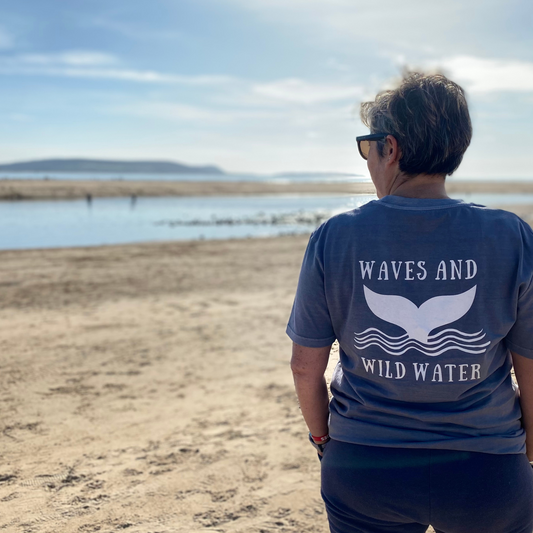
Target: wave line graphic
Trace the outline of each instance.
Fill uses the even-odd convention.
[[[370,346],[374,345],[378,346],[385,352],[391,355],[399,356],[405,354],[409,350],[415,348],[424,355],[432,357],[440,355],[445,352],[451,350],[458,350],[466,353],[475,354],[481,354],[485,352],[486,347],[490,342],[484,345],[475,347],[475,350],[471,349],[467,349],[463,347],[457,345],[453,345],[443,348],[439,351],[435,353],[429,353],[415,346],[408,346],[404,349],[399,351],[392,351],[387,349],[375,342],[371,342],[365,345],[359,346],[355,343],[355,347],[359,349],[364,349]]]
[[[410,340],[398,345],[394,345],[392,346],[377,338],[361,342],[356,339],[354,340],[361,345],[375,345],[387,348],[393,351],[398,351],[408,346],[414,348],[418,349],[427,353],[431,353],[439,351],[443,346],[454,346],[459,349],[464,348],[473,349],[482,348],[488,346],[490,342],[484,344],[476,345],[458,343],[451,340],[444,342],[437,346],[431,347],[425,346],[414,340]]]
[[[453,339],[459,341],[459,343],[474,343],[483,339],[486,335],[484,334],[477,337],[465,339],[456,335],[447,335],[440,338],[423,343],[414,339],[405,339],[397,342],[389,341],[376,334],[371,334],[363,336],[356,334],[354,339],[359,342],[365,342],[369,340],[378,340],[389,346],[389,347],[400,346],[404,344],[410,340],[417,343],[423,347],[439,346],[445,342]]]
[[[446,329],[428,337],[427,343],[415,338],[412,338],[407,334],[395,337],[388,335],[376,328],[369,328],[359,333],[354,333],[354,345],[356,349],[361,350],[368,348],[375,345],[388,354],[398,356],[405,354],[409,349],[414,349],[429,357],[437,356],[449,350],[457,350],[465,353],[474,354],[483,354],[491,341],[481,342],[486,336],[483,330],[473,333],[466,333],[453,328]]]
[[[483,330],[482,329],[479,331],[475,333],[471,333],[469,334],[456,329],[450,328],[448,328],[428,337],[428,339],[433,339],[445,333],[450,332],[456,333],[466,337],[473,337],[481,334]]]
[[[384,337],[386,337],[390,339],[395,340],[406,338],[408,338],[408,334],[406,333],[400,336],[396,337],[390,336],[384,333],[380,330],[376,328],[371,327],[358,334],[357,333],[354,335],[363,335],[369,332],[376,332],[380,335]]]

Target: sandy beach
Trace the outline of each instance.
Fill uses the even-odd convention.
[[[309,444],[293,391],[289,368],[290,342],[284,333],[306,236],[210,242],[150,244],[89,248],[0,252],[2,352],[1,385],[2,416],[0,483],[0,530],[22,532],[185,532],[208,531],[271,532],[328,531],[319,492],[319,464]]]
[[[319,461],[306,439],[306,430],[294,394],[289,364],[291,343],[284,333],[308,236],[289,236],[277,238],[142,244],[86,248],[10,251],[0,251],[1,399],[0,531],[34,533],[82,532],[193,533],[202,531],[259,533],[282,532],[328,532],[327,522],[319,491]],[[531,217],[533,206],[517,206],[517,211],[526,218]],[[333,354],[328,375],[337,360]]]
[[[237,195],[242,196],[284,194],[375,194],[375,189],[372,183],[326,183],[294,182],[290,183],[258,182],[227,182],[208,181],[204,182],[170,181],[130,181],[124,180],[104,181],[92,180],[0,179],[0,200],[32,200],[85,198],[89,195],[94,198],[103,197],[130,197],[134,195],[138,197],[185,196],[220,196]],[[533,182],[521,181],[455,181],[451,179],[446,186],[451,196],[472,193],[507,193],[524,194],[533,193]]]

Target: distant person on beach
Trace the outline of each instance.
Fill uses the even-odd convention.
[[[287,333],[294,343],[291,365],[301,410],[310,432],[309,438],[321,457],[321,489],[332,533],[423,533],[430,524],[440,533],[531,533],[533,529],[533,472],[528,460],[533,460],[533,231],[515,214],[449,198],[444,179],[457,169],[471,140],[472,128],[463,88],[441,75],[410,73],[395,90],[387,90],[361,106],[361,118],[371,133],[357,138],[360,155],[365,159],[379,199],[326,221],[312,234],[305,254]],[[333,342],[338,340],[340,360],[332,376],[330,402],[324,374]],[[519,390],[510,375],[513,363]],[[501,157],[506,157],[503,131]]]

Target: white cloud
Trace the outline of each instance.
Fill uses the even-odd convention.
[[[252,91],[256,94],[276,100],[287,102],[303,104],[313,104],[324,102],[348,99],[354,99],[362,93],[362,88],[354,85],[328,84],[311,83],[297,78],[289,78],[268,83],[256,84],[252,87]]]
[[[457,56],[434,63],[434,65],[440,66],[448,73],[451,78],[464,85],[465,89],[472,93],[509,92],[533,92],[533,63],[524,61],[480,58],[471,56]]]
[[[423,61],[418,64],[413,64],[403,55],[384,54],[384,56],[390,58],[398,69],[419,70],[426,72],[442,72],[450,78],[463,86],[471,94],[481,94],[509,92],[533,93],[533,62],[510,59],[490,58],[485,58],[463,55]],[[387,88],[397,86],[400,80],[398,76],[383,85]]]
[[[270,111],[262,110],[244,110],[222,109],[204,107],[180,103],[156,101],[158,102],[135,102],[124,105],[114,106],[108,109],[112,113],[124,114],[132,116],[138,116],[153,119],[160,119],[181,122],[199,122],[208,126],[213,125],[213,123],[229,123],[241,120],[263,120],[267,119],[282,118],[281,114]]]
[[[52,54],[25,54],[14,57],[7,61],[15,64],[20,63],[34,65],[60,65],[80,67],[91,67],[115,64],[119,61],[115,56],[101,52],[77,50],[67,51],[67,52]]]
[[[277,109],[212,107],[196,105],[178,102],[152,101],[134,101],[124,104],[117,104],[103,107],[101,111],[119,114],[179,122],[197,122],[207,126],[219,123],[236,123],[244,121],[249,121],[260,124],[260,128],[263,132],[267,120],[274,129],[280,127],[291,127],[297,131],[304,131],[323,127],[327,125],[331,126],[349,123],[352,116],[352,106],[346,106],[323,109],[281,108]]]
[[[67,77],[96,78],[110,79],[149,83],[162,83],[192,85],[216,85],[231,82],[232,78],[228,76],[207,75],[189,76],[167,74],[149,70],[109,69],[87,69],[65,68],[63,69],[49,69],[41,71],[43,74],[63,76]]]
[[[28,54],[0,57],[0,74],[11,75],[49,76],[79,78],[108,79],[148,83],[177,84],[199,86],[224,84],[235,80],[231,77],[220,75],[202,75],[190,76],[169,74],[151,70],[141,70],[120,68],[118,58],[109,54],[90,51],[68,51],[63,53],[53,54]]]

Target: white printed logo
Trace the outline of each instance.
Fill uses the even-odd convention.
[[[483,354],[491,341],[481,344],[476,344],[486,336],[482,330],[475,333],[467,333],[451,328],[443,330],[433,335],[429,335],[434,329],[456,321],[465,315],[470,309],[474,301],[477,285],[460,294],[433,297],[418,307],[407,298],[396,295],[388,295],[375,293],[367,287],[363,285],[366,302],[371,311],[379,318],[402,328],[407,333],[397,337],[392,337],[375,328],[370,328],[360,333],[355,333],[355,348],[364,349],[372,345],[377,346],[387,353],[393,355],[402,355],[410,349],[415,349],[428,356],[437,356],[449,350],[456,350],[473,354]]]

